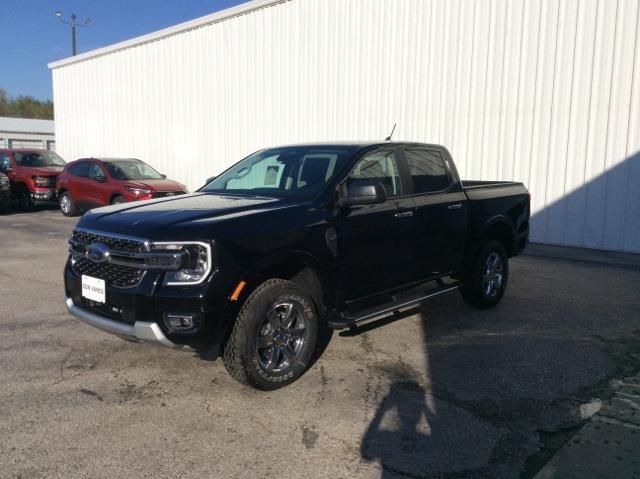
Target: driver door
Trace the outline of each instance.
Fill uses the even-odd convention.
[[[397,148],[385,148],[366,154],[357,162],[347,177],[346,182],[355,179],[367,179],[379,181],[384,186],[387,197],[385,203],[350,207],[336,223],[338,262],[339,266],[336,280],[342,284],[341,290],[345,292],[345,301],[354,301],[408,283],[413,278],[416,265],[413,248],[409,248],[415,231],[414,207],[413,200],[405,195],[409,190],[403,171],[399,164]]]

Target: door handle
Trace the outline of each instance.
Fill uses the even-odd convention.
[[[394,215],[397,218],[410,218],[414,216],[414,215],[413,211],[406,211],[402,212],[399,212]]]
[[[451,210],[459,210],[463,208],[463,204],[461,203],[456,203],[458,204],[453,204],[448,206],[448,209]]]

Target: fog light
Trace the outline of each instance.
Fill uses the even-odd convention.
[[[169,313],[164,315],[164,322],[167,328],[171,332],[192,332],[198,329],[200,325],[199,315],[194,314],[177,314]]]

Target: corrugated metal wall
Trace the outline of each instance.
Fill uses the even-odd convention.
[[[322,140],[383,139],[397,121],[396,139],[435,142],[448,146],[465,178],[519,180],[531,188],[533,209],[532,241],[640,252],[640,0],[292,0],[159,40],[53,69],[57,149],[68,160],[87,155],[131,156],[143,159],[192,188],[259,147],[285,143]]]

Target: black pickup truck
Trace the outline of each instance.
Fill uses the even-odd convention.
[[[304,372],[316,350],[319,336],[332,329],[349,328],[415,307],[423,300],[458,289],[465,301],[479,308],[496,306],[504,293],[508,278],[508,259],[522,252],[528,240],[530,195],[520,182],[462,182],[446,148],[437,145],[387,142],[370,144],[315,144],[265,149],[247,157],[191,195],[99,208],[83,216],[70,238],[70,254],[64,274],[67,307],[72,315],[94,326],[128,339],[221,354],[230,376],[257,389],[276,389],[294,381]]]

